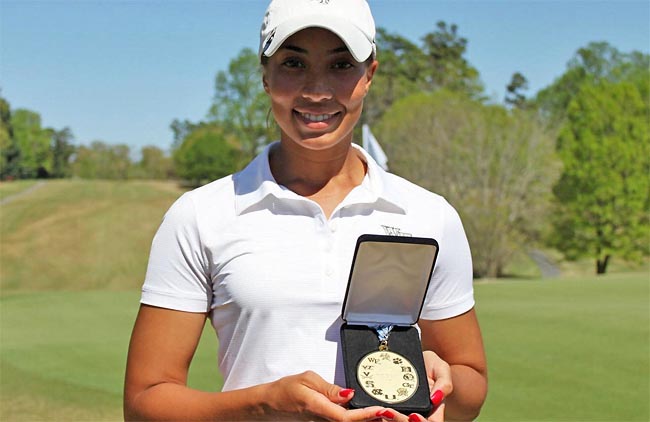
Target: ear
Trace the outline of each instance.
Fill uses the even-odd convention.
[[[269,93],[269,88],[265,73],[263,73],[262,77],[262,81],[264,90],[268,95]]]
[[[365,87],[366,93],[367,94],[372,83],[372,80],[377,69],[379,65],[379,61],[375,60],[367,67],[366,72],[366,83]]]

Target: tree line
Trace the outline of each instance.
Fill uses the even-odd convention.
[[[60,178],[75,177],[93,179],[128,179],[132,178],[165,179],[174,177],[173,161],[163,150],[155,146],[146,146],[140,149],[140,159],[136,161],[132,160],[130,147],[123,144],[111,144],[101,141],[94,141],[89,145],[76,145],[72,131],[69,127],[58,129],[42,127],[41,116],[35,111],[24,109],[11,110],[9,102],[0,96],[0,180],[8,180],[42,178]]]
[[[514,72],[507,86],[505,98],[498,100],[487,97],[478,72],[466,59],[467,39],[459,35],[458,26],[440,22],[417,43],[380,28],[377,35],[379,68],[365,104],[362,122],[370,125],[387,152],[391,171],[446,197],[461,213],[472,249],[476,276],[500,277],[517,251],[528,250],[539,245],[554,247],[570,259],[593,257],[597,273],[605,273],[612,256],[637,261],[650,255],[650,56],[638,52],[624,53],[605,42],[593,42],[577,50],[561,76],[533,97],[527,97],[528,81],[522,73]],[[240,170],[266,144],[279,136],[270,114],[270,104],[262,88],[259,58],[253,50],[243,49],[215,79],[215,94],[206,120],[197,122],[175,120],[170,124],[174,139],[169,157],[156,147],[143,147],[140,161],[131,163],[129,147],[96,142],[88,146],[74,146],[71,130],[40,129],[40,116],[28,110],[11,111],[5,99],[0,102],[2,125],[0,129],[1,165],[0,178],[60,177],[111,178],[179,178],[195,186]]]

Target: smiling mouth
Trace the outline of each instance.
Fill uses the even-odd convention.
[[[340,112],[332,113],[315,114],[313,113],[294,111],[301,119],[307,123],[326,123],[328,122],[340,114]]]

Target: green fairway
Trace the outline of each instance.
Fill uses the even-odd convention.
[[[648,421],[649,343],[648,291],[647,274],[570,280],[497,282],[477,285],[477,300],[490,366],[490,391],[480,421]],[[129,336],[137,308],[138,292],[85,291],[79,292],[20,293],[4,296],[0,302],[2,314],[1,420],[118,420],[121,416],[121,396],[125,359]],[[214,334],[208,326],[191,369],[190,384],[196,388],[217,391],[222,383],[216,367],[216,342]]]
[[[649,421],[650,357],[649,274],[642,273],[546,281],[497,282],[476,285],[477,307],[484,333],[490,368],[490,391],[481,420],[516,421],[528,420],[561,421]]]
[[[58,420],[62,421],[117,420],[121,419],[122,391],[126,355],[130,333],[138,307],[139,292],[84,291],[77,292],[21,293],[0,298],[1,323],[1,343],[0,421]],[[216,367],[216,341],[211,326],[202,341],[190,374],[190,384],[194,387],[206,390],[218,391],[222,381]]]
[[[172,184],[148,182],[50,181],[2,206],[0,226],[0,421],[116,421],[122,418],[122,387],[129,336],[135,317],[151,239],[167,207],[183,192]],[[638,272],[618,272],[599,277],[574,275],[548,280],[535,278],[488,281],[476,283],[477,308],[484,335],[489,363],[489,396],[479,421],[650,421],[649,401],[650,365],[650,274],[647,267]],[[192,365],[189,382],[195,388],[218,391],[222,381],[217,369],[217,342],[211,327],[207,327]]]

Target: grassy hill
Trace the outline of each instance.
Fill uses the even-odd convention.
[[[50,181],[0,207],[0,421],[116,421],[121,420],[122,385],[128,341],[138,305],[139,293],[152,237],[167,207],[183,192],[173,184],[149,182]],[[636,272],[615,272],[602,277],[574,273],[566,277],[550,280],[529,278],[478,282],[476,286],[477,310],[482,325],[490,369],[490,392],[480,421],[593,421],[598,420],[649,421],[650,297],[648,267]],[[222,382],[216,367],[217,340],[208,326],[190,370],[190,386],[217,392]],[[11,184],[12,195],[22,190]]]
[[[107,289],[114,290],[138,288],[142,281],[152,238],[166,210],[182,191],[173,184],[164,182],[128,182],[62,180],[52,181],[0,207],[0,288],[3,293],[26,290],[70,290]]]

